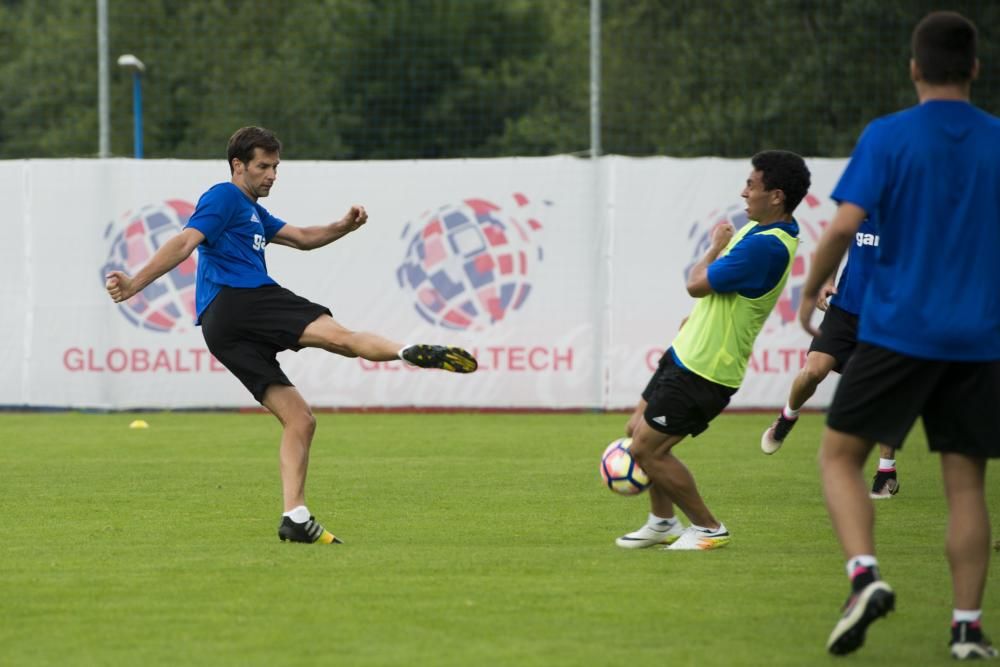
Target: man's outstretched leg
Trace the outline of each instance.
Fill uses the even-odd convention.
[[[359,357],[372,361],[389,361],[398,359],[419,367],[440,369],[458,373],[471,373],[477,369],[478,364],[474,356],[460,347],[422,344],[404,345],[370,332],[358,332],[347,329],[328,315],[322,315],[307,326],[299,340],[299,344],[305,347],[315,347],[348,357]]]
[[[307,474],[310,448],[316,425],[315,417],[301,395],[295,387],[281,384],[272,384],[266,390],[262,403],[281,423],[283,427],[280,450],[280,470],[282,483],[284,510],[282,520],[278,530],[279,538],[284,541],[327,544],[342,543],[339,539],[320,525],[310,513],[305,504],[305,483]]]
[[[881,579],[874,551],[874,510],[862,472],[865,460],[874,443],[827,427],[824,432],[819,456],[825,501],[832,523],[847,560],[847,573],[851,580],[851,593],[842,610],[842,616],[828,639],[827,648],[829,652],[840,655],[852,652],[863,644],[868,626],[894,609],[895,595],[890,586]]]

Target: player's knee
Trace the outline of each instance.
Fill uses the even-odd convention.
[[[303,436],[310,438],[314,435],[316,428],[316,419],[313,413],[307,407],[291,416],[287,421],[287,425]]]
[[[829,373],[829,369],[823,368],[816,365],[807,365],[801,370],[802,375],[806,382],[814,388],[820,384],[826,377]]]

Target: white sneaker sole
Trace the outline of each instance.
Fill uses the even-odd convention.
[[[778,451],[784,442],[775,440],[770,437],[771,427],[769,427],[764,433],[761,438],[760,445],[762,452],[766,455],[771,455]]]
[[[861,593],[850,611],[839,620],[829,638],[827,644],[827,650],[834,655],[847,655],[863,645],[869,625],[880,618],[885,616],[894,609],[895,595],[890,586],[880,580],[868,585]]]
[[[965,643],[957,643],[950,646],[950,652],[953,659],[960,660],[985,659],[992,659],[1000,656],[1000,654],[995,647],[987,644]]]
[[[617,538],[615,543],[619,547],[627,549],[634,549],[647,548],[662,545],[669,545],[674,543],[679,538],[675,537],[670,537],[662,540],[634,539],[627,539],[623,537]]]
[[[638,549],[673,544],[684,534],[684,527],[679,528],[675,527],[667,531],[664,531],[661,536],[646,538],[632,538],[627,535],[618,538],[614,541],[618,547],[628,549]]]

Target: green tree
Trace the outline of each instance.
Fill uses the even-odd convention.
[[[148,66],[143,78],[145,152],[148,157],[220,158],[230,133],[244,124],[273,127],[286,143],[286,158],[375,159],[587,153],[590,144],[589,3],[578,0],[336,0],[272,3],[249,0],[145,0],[141,3],[109,0],[112,153],[132,155],[131,76],[113,63],[120,53],[134,53]],[[933,7],[932,0],[757,0],[603,0],[601,125],[604,152],[634,155],[712,155],[744,157],[762,148],[779,146],[814,156],[847,155],[867,121],[915,102],[906,69],[909,36],[915,22]],[[94,0],[13,0],[0,3],[0,157],[93,156],[98,150],[96,17]],[[983,75],[973,89],[974,101],[988,111],[1000,110],[1000,4],[987,0],[956,0],[951,4],[978,24]]]
[[[97,95],[95,18],[94,3],[81,0],[38,0],[3,7],[0,65],[0,98],[4,101],[0,124],[0,155],[7,157],[51,157],[96,155]],[[91,27],[85,32],[78,28],[82,25]]]

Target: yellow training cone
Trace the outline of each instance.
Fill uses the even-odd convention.
[[[149,427],[148,423],[146,421],[139,419],[132,421],[129,425],[129,429],[145,429]]]

